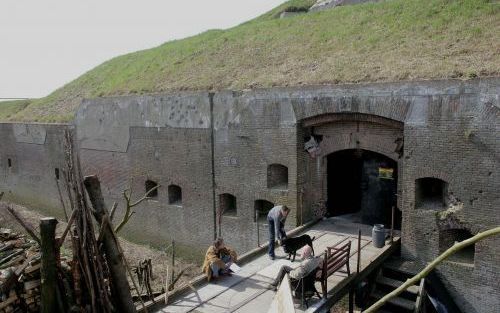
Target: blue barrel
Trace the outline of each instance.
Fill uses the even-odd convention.
[[[376,224],[373,226],[372,233],[372,239],[373,245],[377,248],[382,248],[385,244],[385,235],[386,233],[383,224]]]

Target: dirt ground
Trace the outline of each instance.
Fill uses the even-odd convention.
[[[142,245],[132,243],[122,238],[119,239],[128,263],[131,267],[135,266],[141,261],[145,259],[151,259],[153,268],[153,279],[151,283],[153,291],[160,291],[163,286],[164,288],[168,267],[170,263],[170,255],[164,252]],[[186,269],[184,273],[177,283],[176,288],[201,273],[200,265],[177,258],[176,257],[174,272],[179,273],[182,269]],[[9,203],[24,220],[32,225],[35,230],[39,231],[39,222],[44,216],[37,212],[31,211],[24,207]],[[26,233],[23,227],[12,217],[8,211],[0,209],[0,227],[12,229],[17,232]],[[68,236],[61,250],[62,255],[71,255],[71,242]],[[66,223],[59,220],[56,231],[57,235],[61,235],[66,227]]]
[[[345,296],[337,302],[330,310],[330,313],[344,313],[348,312],[349,307],[348,302],[348,296]],[[356,313],[356,310],[355,311]]]

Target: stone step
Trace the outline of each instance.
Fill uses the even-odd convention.
[[[395,289],[402,285],[404,282],[386,277],[382,276],[378,276],[376,280],[377,283],[383,285],[391,287]],[[412,285],[414,286],[411,286],[407,289],[405,290],[415,295],[417,295],[419,290],[418,286]]]
[[[406,261],[399,259],[395,258],[383,264],[384,270],[397,274],[402,278],[406,279],[412,277],[423,269],[419,263],[411,261]]]
[[[386,301],[389,303],[395,306],[397,306],[406,310],[410,311],[414,310],[415,304],[414,302],[400,297],[396,297]],[[376,289],[372,294],[371,296],[377,299],[380,299],[386,295]]]

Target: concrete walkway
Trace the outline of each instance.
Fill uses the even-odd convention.
[[[204,284],[196,290],[173,300],[170,304],[157,312],[167,313],[188,312],[267,312],[274,296],[275,292],[267,288],[276,276],[281,266],[286,265],[296,268],[300,261],[298,257],[294,263],[287,260],[282,248],[276,248],[277,257],[275,261],[270,260],[265,253],[241,267],[241,271],[230,277],[225,277],[215,282]],[[368,268],[371,263],[384,254],[391,247],[387,245],[380,249],[374,247],[371,243],[371,226],[353,223],[339,218],[331,218],[319,222],[304,232],[316,238],[313,244],[317,255],[321,253],[328,247],[351,240],[351,251],[350,266],[352,274],[348,277],[346,273],[338,272],[328,278],[328,290],[329,296],[341,289],[356,278],[358,234],[358,229],[362,230],[361,251],[361,273]],[[315,312],[326,305],[326,301],[313,297],[309,302],[309,308],[301,307],[300,300],[295,301],[296,312]],[[321,288],[318,282],[316,288],[321,294]],[[395,237],[396,243],[400,237]]]

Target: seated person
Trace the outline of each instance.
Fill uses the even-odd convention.
[[[209,282],[213,278],[218,278],[222,274],[226,274],[230,275],[231,271],[229,268],[231,264],[237,261],[237,255],[235,251],[225,246],[223,238],[217,238],[214,242],[212,246],[209,247],[206,253],[203,265],[202,270],[206,275]]]
[[[321,257],[316,257],[312,256],[312,250],[310,246],[306,246],[303,250],[301,256],[302,260],[298,267],[294,268],[284,265],[280,269],[279,273],[273,283],[271,283],[271,287],[276,290],[287,273],[289,274],[292,284],[297,283],[301,279],[305,277],[315,270],[320,265],[322,260]]]

